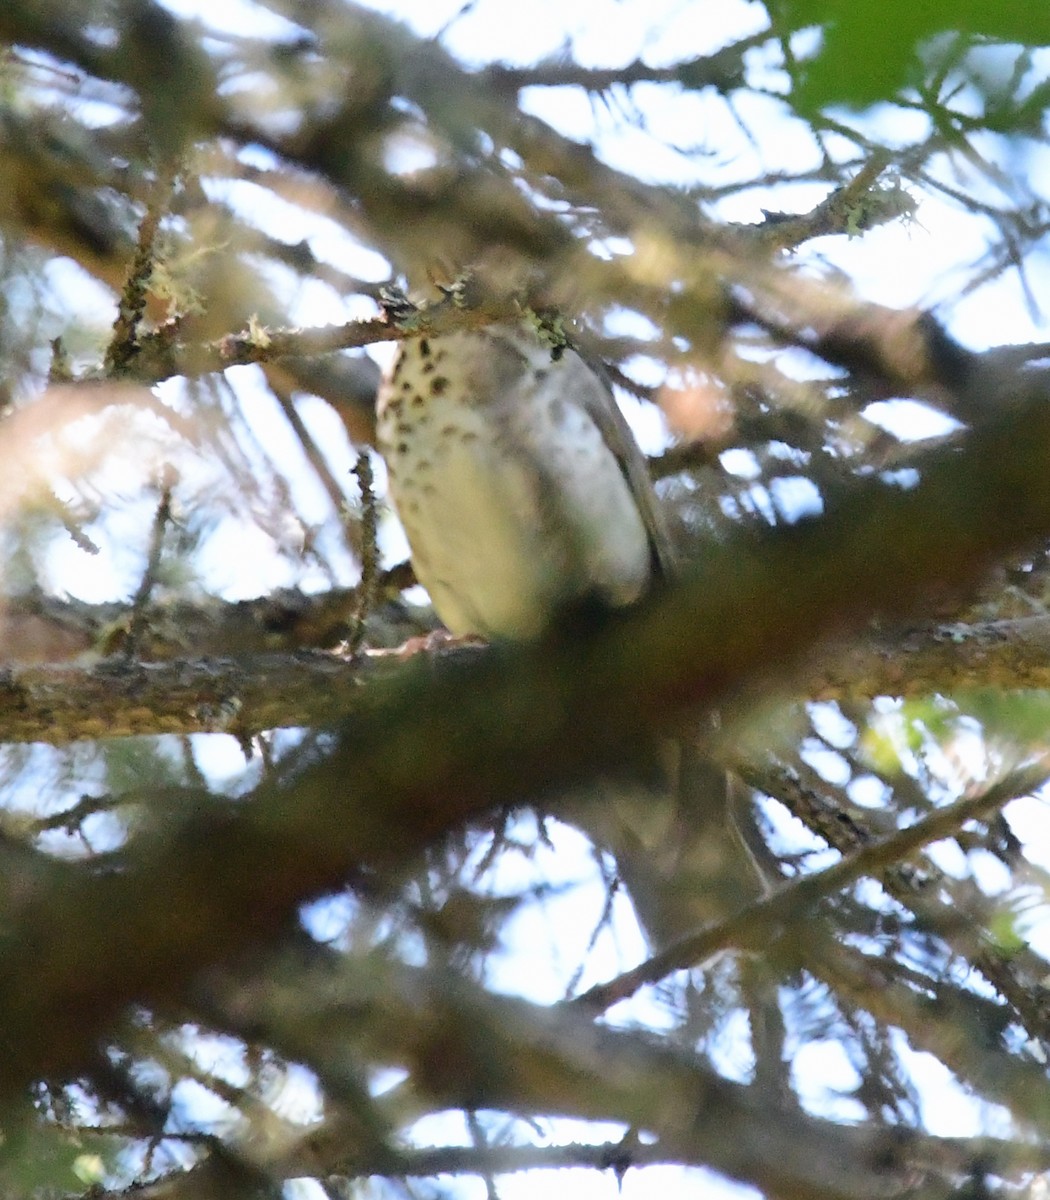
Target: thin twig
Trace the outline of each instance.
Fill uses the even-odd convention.
[[[104,357],[104,369],[111,375],[121,375],[140,351],[139,336],[140,324],[145,313],[151,275],[154,267],[156,238],[161,221],[167,210],[176,175],[175,170],[169,167],[159,173],[144,215],[139,226],[137,246],[122,292],[112,336]]]
[[[152,522],[149,551],[146,566],[131,605],[130,620],[123,647],[123,656],[127,661],[133,659],[145,625],[145,610],[156,583],[162,554],[164,533],[171,518],[172,491],[178,475],[169,465],[165,469],[161,483],[161,496]]]
[[[968,821],[985,817],[1003,804],[1043,783],[1050,768],[1050,756],[1042,756],[1035,764],[1014,772],[978,795],[942,808],[903,830],[872,843],[823,871],[799,878],[740,910],[725,920],[681,938],[636,967],[603,984],[596,985],[570,1003],[592,1010],[603,1010],[674,971],[694,966],[727,949],[755,949],[766,945],[820,902],[864,876],[875,876],[908,858],[923,846],[951,835]]]
[[[347,649],[350,655],[355,655],[360,648],[365,634],[365,620],[374,605],[377,590],[379,551],[377,541],[377,506],[372,465],[369,453],[366,449],[360,453],[353,470],[359,485],[361,496],[360,543],[361,577],[356,589],[355,608],[350,636],[347,643]]]

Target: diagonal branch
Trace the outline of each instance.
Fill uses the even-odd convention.
[[[1050,772],[1050,756],[1022,772],[1016,773],[976,796],[944,807],[895,834],[872,843],[824,870],[800,878],[771,892],[760,901],[747,905],[726,920],[682,938],[634,968],[581,994],[572,1003],[600,1011],[630,996],[646,984],[655,983],[674,971],[696,966],[725,949],[757,950],[780,937],[818,904],[864,876],[875,876],[905,861],[919,849],[959,831],[969,821],[988,816],[1004,804],[1043,783]]]
[[[182,999],[197,971],[264,941],[286,925],[302,901],[343,885],[355,873],[396,869],[445,833],[501,804],[519,801],[628,762],[654,732],[706,704],[733,710],[787,677],[820,636],[847,631],[879,610],[897,617],[922,599],[932,577],[959,586],[975,579],[990,559],[1050,531],[1050,480],[1043,447],[1050,444],[1050,409],[1036,399],[1001,414],[979,433],[924,459],[922,478],[908,491],[869,481],[843,489],[820,519],[716,549],[677,584],[638,607],[529,646],[492,648],[469,663],[412,664],[337,733],[305,745],[249,796],[227,803],[202,795],[128,849],[124,871],[95,876],[80,867],[39,863],[29,874],[4,870],[5,973],[0,983],[0,1023],[9,1044],[0,1102],[39,1076],[73,1073],[125,1005]],[[1003,520],[1002,496],[1011,497],[1010,520]]]
[[[217,1026],[239,1032],[244,1022],[291,1058],[323,1064],[333,1058],[331,1046],[351,1046],[366,1059],[395,1062],[409,1070],[413,1097],[430,1108],[462,1107],[616,1121],[658,1137],[660,1152],[678,1162],[704,1164],[759,1187],[766,1195],[842,1200],[901,1194],[909,1167],[919,1163],[933,1175],[966,1173],[967,1153],[981,1143],[932,1138],[873,1123],[852,1127],[786,1110],[760,1087],[729,1082],[695,1056],[641,1031],[609,1028],[568,1007],[548,1008],[488,993],[450,972],[314,954],[277,957],[262,975],[223,974],[209,980],[202,1003]],[[372,1162],[349,1163],[359,1171],[399,1170],[398,1162]],[[1008,1145],[983,1143],[993,1159],[1010,1155]],[[633,1165],[629,1141],[620,1148],[620,1166]],[[306,1169],[323,1173],[323,1164],[313,1162]]]

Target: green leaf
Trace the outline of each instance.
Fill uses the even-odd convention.
[[[905,86],[919,83],[924,72],[922,49],[929,50],[932,38],[946,34],[1028,46],[1050,45],[1050,4],[1019,0],[780,0],[769,7],[782,34],[819,26],[824,42],[814,57],[805,62],[792,102],[803,112],[813,112],[832,103],[860,109],[893,97]]]
[[[1047,743],[1050,738],[1050,690],[1009,691],[983,689],[954,694],[953,698],[962,712],[974,717],[983,728],[986,739],[995,739],[1017,745],[1024,750]]]

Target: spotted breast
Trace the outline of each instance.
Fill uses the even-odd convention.
[[[408,538],[417,579],[426,588],[441,619],[453,633],[524,639],[540,632],[560,606],[589,594],[618,606],[636,599],[671,560],[667,536],[642,456],[603,376],[572,349],[559,356],[524,324],[406,340],[383,381],[377,401],[378,446],[388,465],[391,496]]]

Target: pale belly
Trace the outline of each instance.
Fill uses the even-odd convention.
[[[592,592],[613,605],[630,602],[644,590],[651,572],[648,536],[620,467],[585,409],[565,400],[565,385],[587,369],[578,359],[528,382],[528,389],[502,386],[499,396],[484,403],[462,403],[462,392],[427,397],[425,413],[417,413],[408,437],[401,406],[379,409],[379,441],[390,470],[390,491],[411,547],[416,576],[430,595],[439,616],[452,632],[516,638],[538,634],[560,605]]]

